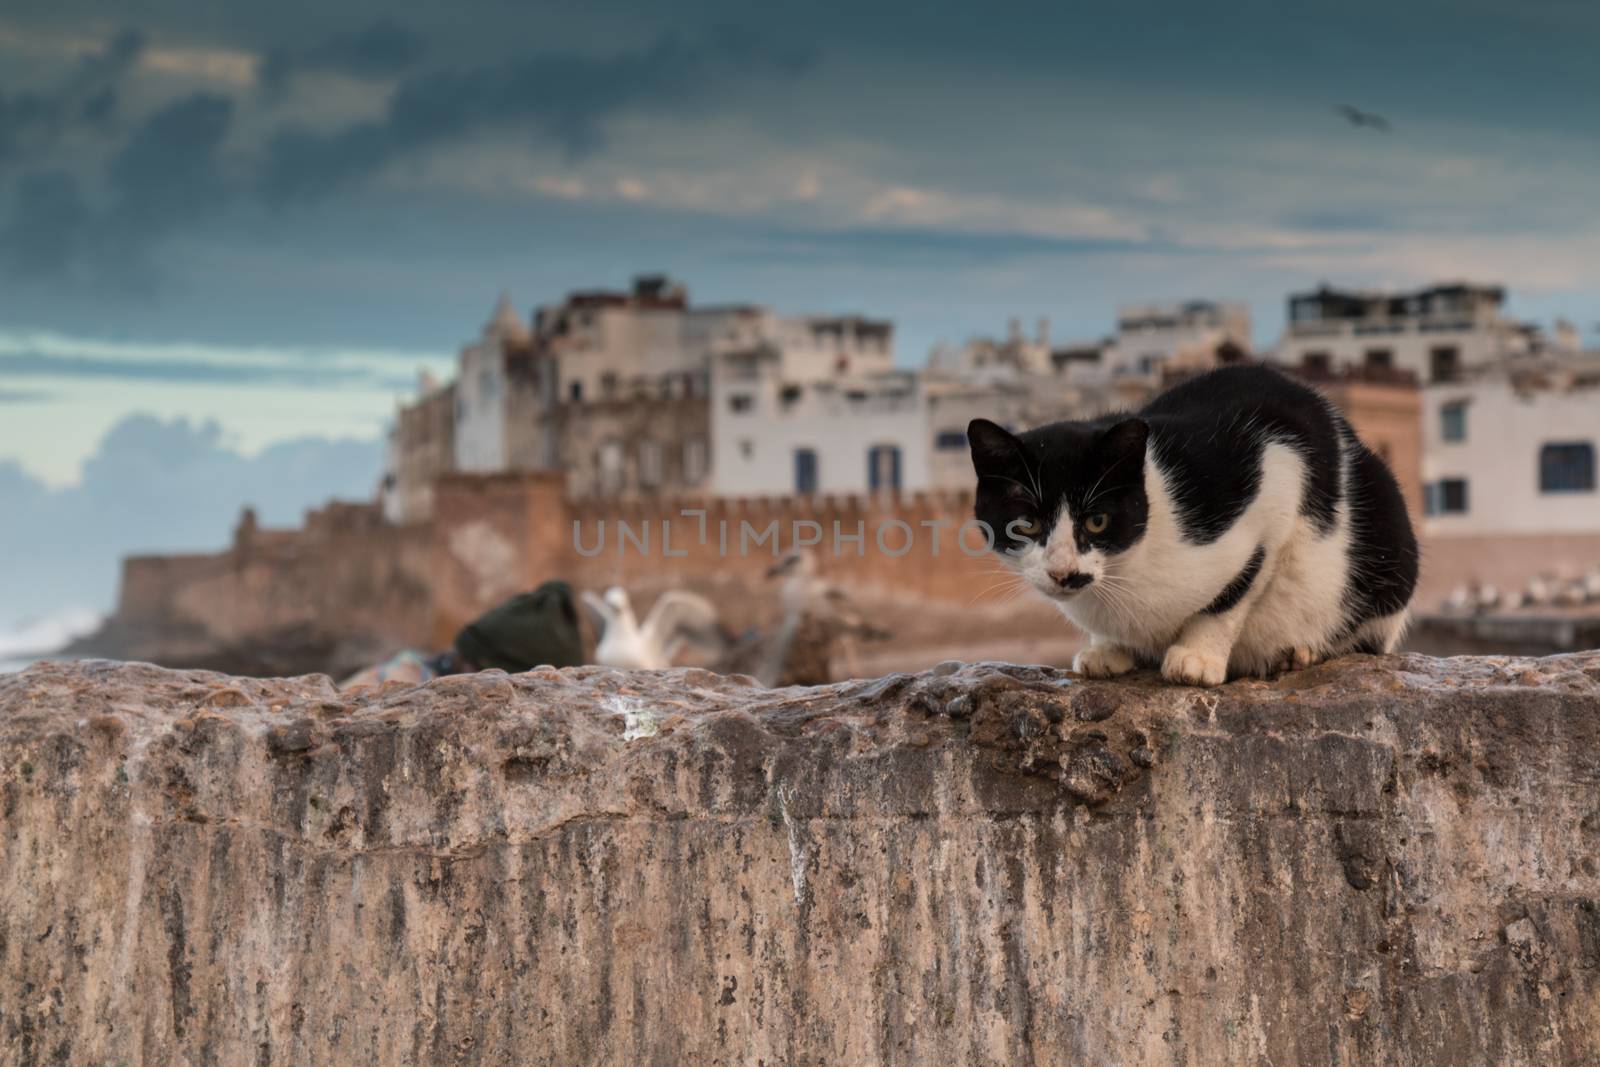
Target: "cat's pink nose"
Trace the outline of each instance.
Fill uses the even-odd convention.
[[[1052,571],[1048,572],[1050,577],[1060,589],[1077,590],[1084,588],[1094,580],[1092,575],[1076,571]]]

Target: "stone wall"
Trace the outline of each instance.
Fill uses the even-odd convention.
[[[1014,591],[975,529],[958,543],[962,525],[971,521],[971,494],[916,494],[907,496],[725,499],[669,498],[632,501],[574,501],[567,498],[560,475],[534,473],[488,477],[452,477],[439,483],[432,588],[435,639],[446,643],[460,626],[504,596],[557,576],[581,588],[627,587],[642,610],[654,595],[668,588],[689,588],[710,598],[733,629],[769,623],[778,609],[778,590],[763,575],[798,540],[816,541],[811,551],[819,573],[857,598],[897,615],[895,605],[941,619],[945,626],[977,625],[1002,632],[1048,631],[1064,636],[1065,626],[1044,602],[1009,605],[997,618],[993,613]],[[895,619],[896,632],[906,631],[908,620]]]
[[[1423,568],[1416,602],[1420,611],[1438,611],[1452,591],[1461,586],[1482,583],[1496,586],[1503,594],[1524,589],[1533,578],[1572,579],[1600,564],[1600,534],[1571,534],[1505,534],[1474,536],[1440,536],[1429,538],[1424,545]]]
[[[1060,672],[982,664],[810,690],[763,690],[695,671],[624,675],[593,669],[465,676],[350,698],[317,677],[265,682],[102,663],[42,666],[0,679],[0,1058],[18,1064],[1127,1064],[1586,1065],[1600,1059],[1600,654],[1538,660],[1362,658],[1202,693],[1151,680],[1083,684]]]
[[[376,505],[335,503],[308,513],[303,528],[292,530],[260,529],[246,511],[227,550],[211,554],[134,557],[125,560],[117,608],[101,631],[82,642],[79,649],[96,654],[258,674],[299,673],[311,667],[337,673],[353,671],[395,647],[426,643],[431,636],[433,547],[431,527],[388,525]]]
[[[889,603],[905,613],[918,613],[1026,634],[1044,627],[1064,637],[1063,625],[1043,603],[1000,606],[1012,592],[975,530],[967,531],[964,550],[956,536],[971,515],[971,494],[709,500],[667,497],[628,501],[573,501],[559,472],[442,476],[434,486],[435,518],[426,524],[386,524],[376,506],[336,503],[308,514],[303,530],[263,530],[244,519],[229,550],[207,555],[126,559],[118,608],[107,628],[78,647],[77,652],[255,674],[352,671],[400,647],[446,648],[460,627],[502,599],[552,578],[564,578],[580,589],[629,588],[641,610],[664,588],[690,588],[712,598],[734,630],[766,623],[778,609],[778,590],[763,574],[798,538],[814,539],[818,570],[862,599]]]

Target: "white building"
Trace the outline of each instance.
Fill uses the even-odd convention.
[[[1596,487],[1596,452],[1600,445],[1600,355],[1546,363],[1545,367],[1497,368],[1460,375],[1461,380],[1424,389],[1423,471],[1426,506],[1424,531],[1430,538],[1500,534],[1600,533],[1600,494]]]
[[[712,492],[719,495],[775,495],[785,493],[854,493],[899,489],[927,483],[919,376],[894,369],[892,324],[853,316],[768,316],[759,321],[756,344],[723,349],[714,354],[711,411]]]
[[[919,376],[911,371],[786,382],[773,376],[741,374],[720,369],[714,381],[711,420],[714,494],[726,496],[872,492],[915,489],[928,485],[925,408]]]
[[[517,346],[526,346],[530,339],[529,327],[517,315],[508,296],[503,294],[479,340],[464,347],[459,356],[455,396],[454,456],[456,470],[473,473],[488,473],[506,470],[511,466],[508,442],[508,410],[512,403],[507,371],[508,350]]]
[[[1077,385],[1058,373],[1028,374],[1007,363],[956,374],[947,369],[926,371],[890,370],[887,351],[861,361],[871,368],[868,373],[826,374],[826,366],[806,356],[790,359],[775,345],[756,350],[723,354],[716,362],[712,394],[713,494],[728,496],[852,494],[971,488],[974,479],[966,435],[969,420],[982,416],[1019,430],[1058,419],[1087,416],[1140,400],[1116,388]]]
[[[1231,345],[1246,353],[1251,348],[1251,320],[1247,304],[1207,300],[1193,300],[1178,302],[1123,305],[1119,307],[1116,336],[1102,358],[1108,376],[1157,382],[1165,369],[1205,369],[1215,364],[1217,352],[1224,345]]]
[[[1546,355],[1574,354],[1577,336],[1570,330],[1559,331],[1554,340],[1547,340],[1537,327],[1502,315],[1505,291],[1497,286],[1451,283],[1406,292],[1337,290],[1325,286],[1316,291],[1290,296],[1288,324],[1279,347],[1279,359],[1290,365],[1330,371],[1353,366],[1397,369],[1414,373],[1422,383],[1452,382],[1474,368]]]

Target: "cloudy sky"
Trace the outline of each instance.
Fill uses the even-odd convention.
[[[0,11],[0,460],[33,485],[66,492],[120,421],[135,413],[219,423],[206,445],[249,458],[273,442],[305,438],[371,439],[419,366],[443,367],[506,288],[524,309],[576,287],[623,284],[634,271],[671,271],[701,300],[758,300],[789,310],[859,310],[896,319],[902,361],[920,360],[933,341],[1001,330],[1008,315],[1052,317],[1058,338],[1103,334],[1119,300],[1199,296],[1249,299],[1260,343],[1277,337],[1285,292],[1322,281],[1379,286],[1459,277],[1506,282],[1518,314],[1578,321],[1592,344],[1600,317],[1600,7],[1585,0],[1197,4],[1176,0],[1113,4],[623,3],[551,4],[489,0],[407,7],[370,0],[221,4],[206,0],[9,0]],[[1384,114],[1393,129],[1355,128],[1334,112],[1343,103]]]

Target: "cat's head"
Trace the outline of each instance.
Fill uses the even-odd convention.
[[[1144,464],[1149,426],[1139,418],[1110,417],[1090,422],[1058,422],[1017,435],[986,419],[973,419],[968,428],[968,438],[977,477],[975,517],[989,529],[993,547],[1039,591],[1054,600],[1066,600],[1089,588],[1102,577],[1107,560],[1133,547],[1144,534],[1148,518]]]

